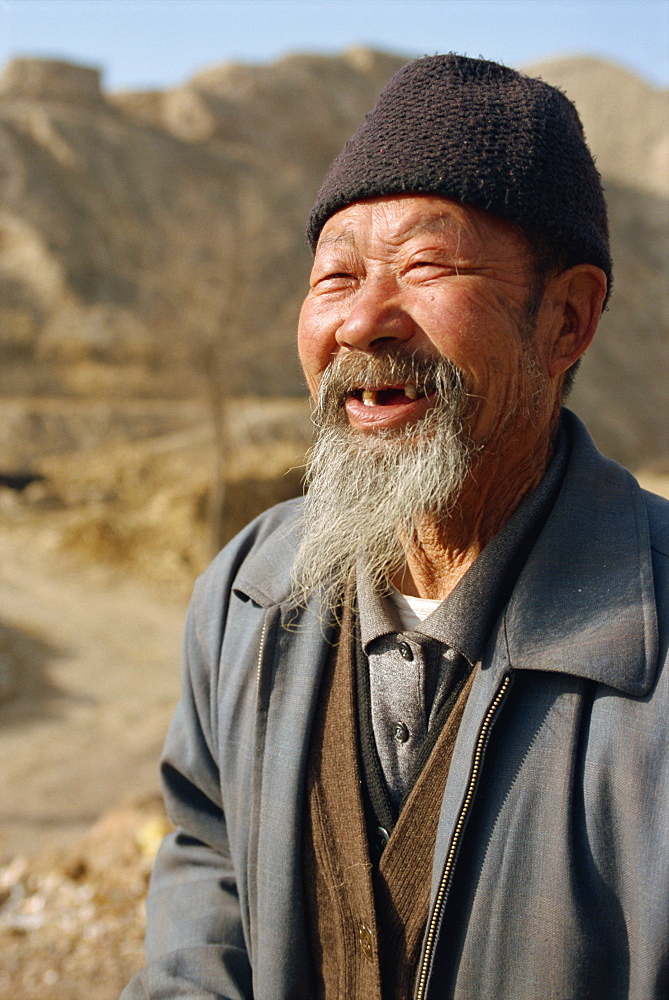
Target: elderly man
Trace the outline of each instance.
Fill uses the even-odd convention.
[[[598,454],[584,427],[561,404],[577,363],[594,335],[612,275],[602,188],[573,106],[559,91],[493,63],[450,55],[415,60],[399,71],[330,170],[308,221],[315,266],[299,323],[299,353],[316,407],[318,434],[310,461],[308,495],[262,515],[228,547],[198,583],[187,627],[183,694],[161,765],[174,832],[160,848],[149,896],[148,964],[124,994],[128,997],[258,1000],[555,1000],[667,998],[669,991],[669,676],[667,672],[669,531],[666,502],[642,492],[630,474]]]

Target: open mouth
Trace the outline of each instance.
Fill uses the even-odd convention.
[[[407,383],[403,385],[378,387],[374,388],[366,387],[360,387],[352,390],[351,397],[360,401],[366,406],[386,406],[404,404],[415,401],[423,396],[424,392],[420,390],[412,383]]]

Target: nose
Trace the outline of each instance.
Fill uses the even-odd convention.
[[[398,301],[397,289],[386,282],[368,279],[359,290],[348,314],[336,332],[336,341],[343,349],[369,351],[396,341],[408,341],[414,335],[415,325],[411,317]]]

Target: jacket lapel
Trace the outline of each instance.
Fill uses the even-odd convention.
[[[254,995],[279,999],[289,996],[295,1000],[310,1000],[313,996],[302,886],[301,842],[306,768],[311,732],[322,676],[337,636],[336,621],[322,613],[317,595],[303,608],[286,607],[296,540],[296,521],[281,529],[281,537],[262,547],[247,561],[233,588],[266,610],[263,638],[258,654],[257,755],[260,779],[254,790],[254,815],[258,830],[250,832],[249,881],[254,881],[257,916],[254,939]]]
[[[274,622],[267,637],[263,686],[267,692],[265,740],[262,763],[257,858],[258,950],[254,967],[254,993],[261,996],[307,1000],[312,994],[302,884],[301,843],[306,766],[311,732],[322,674],[331,654],[334,628],[324,623],[316,608],[308,607],[280,621],[277,608],[272,614]]]
[[[657,667],[658,631],[647,517],[643,496],[634,478],[623,468],[599,455],[585,427],[570,413],[574,440],[571,460],[561,492],[519,578],[504,616],[504,631],[509,661],[513,668],[564,672],[606,684],[633,696],[644,696],[652,687]]]

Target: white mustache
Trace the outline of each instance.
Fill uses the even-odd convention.
[[[415,353],[408,355],[399,351],[380,354],[368,354],[361,352],[353,352],[336,357],[324,372],[319,389],[316,417],[317,424],[341,411],[348,396],[355,391],[383,386],[409,386],[411,392],[417,395],[429,395],[436,392],[444,398],[465,384],[463,373],[448,359],[440,357],[428,357]]]

